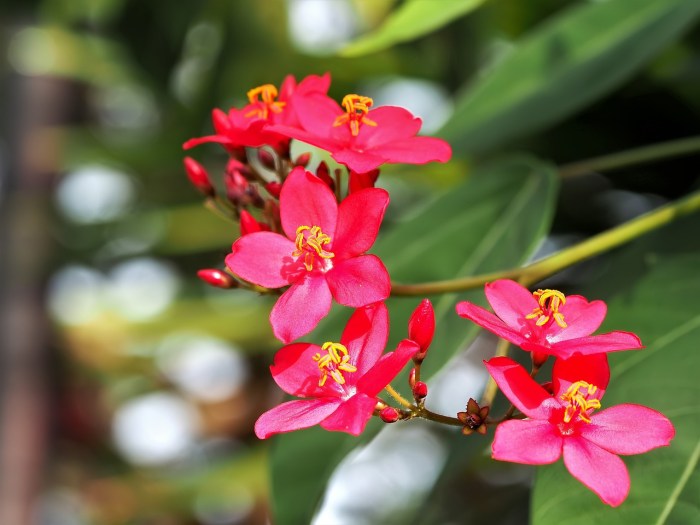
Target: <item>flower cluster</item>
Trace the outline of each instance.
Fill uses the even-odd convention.
[[[186,141],[185,150],[204,143],[220,144],[230,156],[220,184],[215,184],[202,164],[187,156],[184,166],[192,184],[205,195],[207,207],[238,222],[241,231],[225,261],[226,269],[200,269],[198,276],[212,286],[280,294],[269,316],[273,334],[283,343],[270,368],[274,380],[285,393],[299,397],[269,410],[258,419],[254,431],[259,438],[318,425],[327,430],[360,434],[373,414],[388,423],[419,417],[462,428],[464,435],[486,434],[489,426],[497,425],[492,448],[494,459],[531,464],[552,463],[562,456],[569,471],[608,504],[618,505],[626,498],[630,483],[626,468],[617,455],[641,453],[669,443],[675,432],[669,420],[655,410],[627,403],[597,412],[610,378],[607,352],[644,348],[636,334],[618,331],[593,336],[606,315],[606,304],[548,289],[531,292],[514,281],[497,280],[486,285],[485,294],[494,312],[464,301],[456,305],[457,313],[531,354],[531,372],[506,356],[484,362],[494,381],[513,406],[503,418],[490,418],[492,396],[479,403],[471,398],[455,417],[433,413],[424,405],[429,390],[420,373],[437,327],[432,305],[426,298],[418,305],[408,323],[408,335],[392,352],[384,353],[390,333],[389,313],[385,302],[392,290],[386,265],[371,251],[390,201],[388,192],[375,186],[382,164],[445,162],[452,156],[450,146],[441,139],[417,136],[422,122],[401,107],[374,107],[372,98],[355,94],[346,95],[340,104],[328,97],[330,76],[309,76],[298,83],[290,75],[280,86],[264,85],[249,90],[247,106],[212,112],[215,134]],[[320,344],[294,341],[309,334],[330,311],[334,302],[355,309],[340,337]],[[325,150],[340,166],[332,169],[324,162],[312,163],[312,151],[290,158],[292,139]],[[405,399],[389,385],[410,360],[413,364],[408,379],[414,401]],[[547,359],[554,359],[551,382],[542,384],[534,378]],[[379,396],[386,390],[398,407]]]

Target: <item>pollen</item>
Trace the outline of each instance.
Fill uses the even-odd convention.
[[[257,106],[247,113],[245,117],[256,117],[264,119],[268,118],[270,113],[280,113],[286,104],[286,102],[276,100],[278,93],[277,88],[271,84],[264,84],[248,91],[247,96],[251,105]]]
[[[316,256],[325,259],[331,259],[336,255],[332,252],[327,250],[323,247],[331,243],[331,237],[323,233],[319,226],[311,226],[302,225],[297,228],[296,232],[295,249],[292,254],[293,257],[299,257],[304,255],[304,266],[309,271],[313,270]]]
[[[568,404],[565,409],[563,419],[564,423],[569,423],[576,418],[587,423],[591,422],[588,412],[600,408],[601,404],[599,399],[589,397],[594,395],[597,390],[597,386],[588,383],[584,381],[577,381],[571,385],[561,397],[564,401]]]
[[[544,326],[552,320],[563,329],[568,326],[564,319],[563,313],[559,312],[560,307],[564,305],[566,301],[565,295],[561,291],[548,289],[542,290],[533,291],[533,296],[538,302],[538,307],[534,309],[531,313],[526,316],[526,319],[537,319],[536,326]]]
[[[333,127],[337,127],[347,123],[353,136],[358,136],[360,127],[363,123],[369,126],[377,126],[377,123],[368,118],[367,115],[373,103],[373,98],[355,94],[348,94],[343,99],[341,104],[347,113],[337,117],[334,122]]]
[[[356,367],[349,363],[350,357],[347,349],[343,344],[332,342],[325,342],[321,348],[326,354],[317,353],[313,356],[313,360],[317,362],[321,373],[318,385],[323,388],[329,376],[338,384],[343,385],[347,382],[342,372],[352,373],[357,371]]]

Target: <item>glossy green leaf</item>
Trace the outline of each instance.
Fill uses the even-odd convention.
[[[672,225],[622,250],[611,257],[605,275],[584,293],[590,297],[603,297],[608,303],[608,314],[604,328],[635,331],[647,346],[643,351],[611,354],[612,377],[603,402],[604,407],[625,403],[637,403],[659,410],[671,419],[676,429],[676,435],[670,446],[641,455],[623,458],[630,471],[631,489],[628,499],[619,507],[614,509],[602,504],[596,496],[572,478],[561,464],[539,468],[533,499],[532,518],[534,525],[557,523],[564,525],[603,523],[608,525],[638,523],[662,525],[700,523],[700,470],[697,465],[700,458],[700,386],[696,376],[700,366],[700,280],[697,275],[700,264],[700,216],[696,215]]]
[[[341,51],[342,56],[360,56],[388,48],[395,44],[417,38],[437,29],[462,16],[476,8],[484,2],[484,0],[456,0],[442,1],[408,0],[388,17],[381,27],[370,33],[359,38]]]
[[[557,181],[552,167],[529,158],[517,158],[501,162],[477,171],[463,184],[432,200],[379,238],[374,251],[384,260],[393,278],[406,282],[442,279],[504,269],[522,263],[546,233],[550,222],[556,195]],[[343,434],[326,432],[316,428],[275,437],[272,456],[272,483],[276,522],[282,524],[308,523],[325,488],[328,478],[339,461],[354,447],[370,438],[381,425],[374,423],[359,439]],[[467,294],[447,294],[433,299],[437,321],[436,335],[423,369],[426,377],[440,369],[450,358],[463,349],[477,334],[476,326],[458,317],[454,311],[456,302],[464,298],[476,301],[483,301],[483,290],[475,290]],[[408,316],[422,298],[392,298],[388,303],[392,326],[390,345],[405,337]],[[336,340],[349,314],[347,308],[336,308],[332,317],[308,340]],[[395,386],[406,382],[402,376]]]
[[[618,86],[694,23],[700,13],[700,3],[695,0],[648,0],[644,1],[611,0],[604,2],[590,2],[569,10],[539,27],[519,42],[508,56],[470,86],[458,101],[454,113],[439,134],[450,141],[457,151],[476,153],[499,146],[516,137],[537,131],[568,116]]]

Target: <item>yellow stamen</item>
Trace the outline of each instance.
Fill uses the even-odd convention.
[[[356,372],[357,368],[348,362],[350,358],[347,348],[339,343],[327,342],[322,345],[322,350],[328,352],[324,355],[318,353],[313,356],[313,360],[317,362],[318,366],[321,371],[321,376],[318,383],[320,387],[324,386],[329,375],[338,384],[343,385],[347,382],[342,372]]]
[[[576,415],[581,420],[587,423],[591,422],[590,418],[587,413],[590,409],[599,409],[601,406],[600,400],[595,398],[589,400],[589,396],[594,395],[597,390],[597,386],[588,383],[584,381],[577,381],[571,385],[561,397],[565,401],[570,404],[566,408],[564,414],[564,422],[569,423]],[[580,392],[583,388],[584,392]]]
[[[562,329],[568,326],[564,319],[563,314],[559,312],[559,308],[565,304],[566,298],[564,294],[557,290],[546,289],[540,290],[533,292],[534,298],[538,300],[539,306],[526,316],[526,319],[533,319],[537,318],[536,325],[541,326],[546,325],[552,318]]]
[[[256,104],[257,107],[244,115],[247,117],[255,116],[260,118],[267,119],[271,110],[274,113],[280,113],[286,104],[286,102],[275,100],[278,95],[278,90],[273,84],[264,84],[248,91],[247,94],[250,104]]]
[[[369,97],[353,94],[348,94],[343,99],[341,104],[347,113],[339,116],[334,121],[333,127],[338,127],[348,122],[352,136],[358,136],[361,124],[372,126],[377,126],[377,123],[366,117],[374,101]]]
[[[313,271],[315,256],[317,255],[324,259],[329,259],[334,257],[334,253],[324,249],[324,246],[331,242],[331,237],[323,233],[318,225],[311,227],[304,225],[297,227],[295,244],[296,248],[292,254],[293,257],[298,257],[305,253],[304,264],[308,271]]]

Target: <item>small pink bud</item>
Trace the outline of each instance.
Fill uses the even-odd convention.
[[[228,274],[217,269],[202,269],[197,272],[198,277],[203,281],[208,284],[215,287],[226,289],[237,287],[236,281]]]
[[[416,364],[420,364],[426,356],[429,347],[432,341],[435,329],[435,317],[433,308],[431,303],[428,299],[424,299],[414,311],[411,316],[408,323],[408,331],[409,339],[417,343],[420,348],[419,352],[414,355],[413,360]]]
[[[311,157],[311,153],[309,152],[305,152],[297,157],[294,161],[294,165],[297,166],[305,167],[307,166],[309,162]]]
[[[386,406],[380,411],[379,416],[384,423],[392,423],[397,422],[400,416],[399,413],[394,407]]]
[[[211,183],[208,173],[202,165],[191,157],[184,157],[184,165],[190,182],[203,194],[208,196],[212,196],[216,193]]]
[[[281,191],[282,186],[283,185],[278,182],[273,182],[268,182],[265,186],[265,188],[271,196],[277,199],[279,199]]]
[[[276,160],[273,154],[271,154],[268,150],[260,148],[262,149],[258,149],[258,158],[261,163],[266,169],[271,170],[276,170]]]
[[[416,381],[416,369],[412,368],[410,371],[408,379],[409,386],[413,389],[415,385]]]
[[[322,161],[319,164],[316,170],[316,175],[333,191],[335,191],[335,182],[330,176],[328,167],[326,163]]]
[[[366,173],[358,173],[350,170],[348,186],[348,192],[351,194],[365,188],[373,188],[378,178],[380,171],[376,169]]]
[[[412,390],[415,401],[419,401],[424,400],[428,393],[428,389],[427,384],[421,381],[417,381],[414,385]]]

